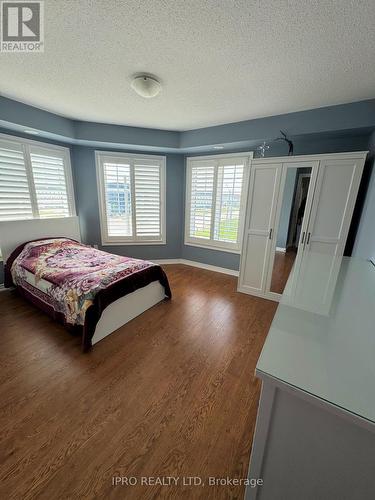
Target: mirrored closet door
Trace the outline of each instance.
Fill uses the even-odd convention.
[[[271,293],[282,294],[295,260],[301,244],[301,251],[306,238],[306,229],[308,216],[305,220],[305,214],[308,214],[311,207],[314,183],[318,166],[318,162],[301,163],[287,163],[283,164],[283,173],[279,190],[278,207],[275,223],[275,237],[273,241],[266,287]]]
[[[356,152],[298,157],[257,159],[252,162],[239,274],[238,291],[271,299],[279,300],[285,288],[289,276],[297,257],[311,252],[328,254],[332,259],[343,254],[367,152]]]

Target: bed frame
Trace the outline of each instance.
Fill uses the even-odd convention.
[[[71,238],[81,242],[81,237],[78,216],[54,219],[36,219],[17,221],[4,221],[0,222],[0,247],[3,258],[5,262],[15,248],[26,241],[34,240],[39,238],[62,237]],[[92,342],[93,345],[133,319],[161,301],[165,298],[164,288],[157,280],[144,287],[117,300],[111,304],[104,310],[100,319],[96,327]]]
[[[59,236],[73,239],[81,242],[80,230],[78,216],[73,217],[42,219],[36,219],[13,221],[0,221],[0,246],[3,258],[5,262],[14,249],[25,242],[41,238],[58,237]]]

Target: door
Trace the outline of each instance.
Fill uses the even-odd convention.
[[[303,161],[299,162],[283,162],[283,167],[275,219],[275,238],[271,246],[266,287],[267,297],[278,300],[283,292],[298,253],[303,251],[306,234],[306,229],[313,198],[315,185],[318,173],[319,161]]]
[[[282,163],[277,164],[252,165],[246,217],[240,268],[239,291],[257,295],[263,295],[266,283],[269,254],[275,236],[274,231],[274,225],[282,168]]]
[[[307,194],[310,186],[311,173],[303,173],[298,176],[298,182],[293,203],[287,242],[287,248],[292,247],[296,248],[300,239],[301,231],[301,211],[304,205],[307,198]]]
[[[356,199],[364,165],[364,159],[327,159],[321,161],[307,231],[305,246],[305,251],[329,254],[333,256],[338,256],[343,254]]]

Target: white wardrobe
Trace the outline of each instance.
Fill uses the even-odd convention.
[[[252,160],[238,286],[238,291],[272,299],[279,300],[287,277],[295,259],[302,252],[315,252],[338,256],[343,254],[362,174],[367,152],[345,153],[257,159]]]

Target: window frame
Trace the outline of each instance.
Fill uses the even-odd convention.
[[[184,243],[185,245],[237,254],[241,253],[244,229],[246,207],[247,201],[250,173],[251,160],[253,159],[253,152],[242,152],[238,153],[218,154],[186,157],[186,174],[185,179],[186,183],[185,198],[185,218]],[[190,227],[191,205],[191,193],[192,173],[193,163],[197,161],[213,161],[215,165],[213,185],[212,208],[212,222],[215,217],[216,191],[218,171],[218,166],[220,166],[220,161],[226,162],[234,158],[244,158],[244,170],[241,197],[237,244],[210,239],[206,239],[193,237],[189,234]],[[211,235],[213,230],[213,222],[211,226]]]
[[[23,152],[24,158],[25,170],[27,178],[32,212],[32,217],[24,219],[8,219],[8,222],[19,220],[50,219],[58,219],[76,216],[75,196],[73,178],[71,165],[70,148],[44,142],[21,137],[0,133],[0,143],[3,142],[14,143],[21,147]],[[42,150],[47,152],[58,151],[63,157],[65,178],[69,215],[62,217],[40,217],[39,212],[37,199],[31,158],[32,148]]]
[[[101,240],[102,246],[111,246],[130,245],[134,246],[143,245],[166,245],[166,156],[149,155],[143,154],[121,152],[95,150],[96,173],[98,197],[100,226]],[[108,234],[105,199],[104,164],[104,159],[117,160],[121,162],[127,159],[131,162],[135,160],[155,161],[160,162],[160,217],[161,239],[153,239],[149,237],[126,236],[120,237],[110,237]],[[131,182],[133,190],[132,199],[132,203],[134,203],[135,194],[134,189],[134,164],[133,167],[133,173],[131,178]],[[133,205],[132,210],[133,228],[135,224],[136,216]]]

